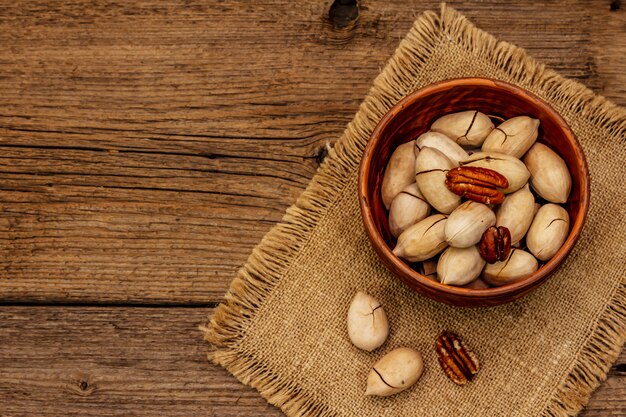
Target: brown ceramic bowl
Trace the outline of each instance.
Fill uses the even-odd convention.
[[[544,282],[563,262],[579,237],[588,211],[590,187],[588,168],[580,145],[570,128],[554,109],[535,95],[518,87],[501,81],[479,78],[464,78],[444,81],[430,85],[411,94],[399,102],[383,117],[374,130],[364,152],[361,163],[358,184],[360,206],[365,228],[374,248],[384,265],[406,284],[419,293],[441,302],[459,306],[490,306],[506,303],[524,296]],[[554,150],[565,160],[572,177],[572,190],[565,207],[570,215],[570,230],[568,238],[553,258],[544,264],[532,275],[524,279],[504,286],[478,290],[444,285],[426,278],[391,252],[396,243],[388,228],[388,214],[382,202],[380,191],[384,170],[392,152],[399,145],[410,140],[427,131],[434,120],[445,114],[471,109],[478,110],[486,114],[506,118],[521,115],[528,115],[541,121],[538,141],[545,144]]]

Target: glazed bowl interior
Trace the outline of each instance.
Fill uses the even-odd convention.
[[[466,306],[486,306],[504,303],[523,296],[546,279],[563,261],[580,235],[589,204],[589,183],[588,170],[582,150],[575,136],[562,118],[546,103],[529,92],[510,84],[493,80],[478,78],[447,80],[431,85],[411,94],[394,106],[381,120],[375,129],[365,150],[361,163],[359,179],[359,198],[364,224],[373,246],[384,264],[404,282],[419,292],[430,297],[450,304]],[[570,215],[570,231],[566,241],[554,257],[544,264],[532,275],[522,280],[500,287],[478,290],[444,285],[429,279],[417,272],[412,265],[398,258],[391,252],[396,242],[389,229],[388,222],[388,213],[383,204],[380,192],[384,170],[392,152],[401,144],[415,138],[428,130],[433,121],[442,115],[465,110],[477,110],[497,120],[526,115],[541,120],[538,141],[547,145],[563,158],[572,176],[572,188],[568,201],[563,205]]]

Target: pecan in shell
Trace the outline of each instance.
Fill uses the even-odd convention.
[[[448,378],[458,385],[464,385],[475,377],[480,368],[479,362],[474,354],[466,347],[458,336],[452,332],[444,331],[437,339],[435,348],[438,358],[439,363]]]
[[[511,250],[511,235],[509,229],[503,226],[491,226],[484,232],[478,247],[481,257],[487,262],[491,264],[507,259]]]
[[[445,185],[454,193],[471,200],[487,204],[500,204],[504,199],[504,194],[499,189],[504,189],[508,187],[508,180],[504,176],[493,170],[487,168],[462,166],[447,171]]]

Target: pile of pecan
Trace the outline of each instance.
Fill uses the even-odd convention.
[[[411,264],[427,278],[446,285],[461,286],[477,290],[504,285],[527,278],[537,271],[541,262],[548,262],[559,250],[570,232],[569,213],[563,206],[571,194],[571,177],[566,162],[541,141],[540,120],[526,116],[512,117],[496,126],[492,118],[474,109],[442,116],[430,124],[430,130],[397,147],[390,158],[381,185],[381,197],[389,212],[389,232],[398,239],[392,253]]]

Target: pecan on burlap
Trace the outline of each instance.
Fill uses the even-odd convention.
[[[478,361],[474,354],[466,347],[458,336],[452,332],[444,331],[438,338],[436,342],[436,351],[440,365],[448,378],[458,385],[463,385],[472,380],[479,370],[480,366]]]

